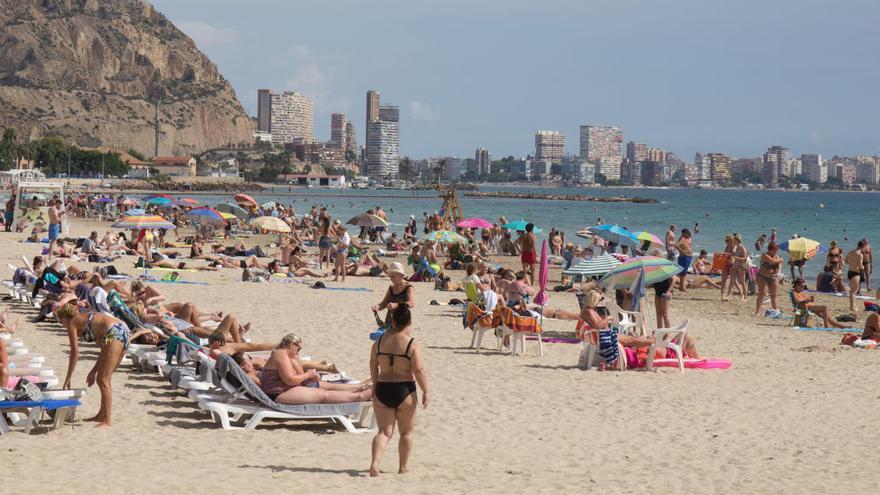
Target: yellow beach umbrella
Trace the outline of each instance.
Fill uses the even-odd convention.
[[[789,240],[782,242],[779,246],[781,250],[789,252],[790,259],[793,261],[808,260],[816,256],[820,250],[820,243],[817,241],[803,237],[797,237],[799,238]]]
[[[266,231],[285,233],[291,233],[291,227],[278,217],[264,216],[261,217],[258,217],[250,221],[250,225]]]

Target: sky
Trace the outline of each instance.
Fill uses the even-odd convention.
[[[219,67],[250,114],[255,115],[257,89],[296,90],[312,98],[315,104],[315,136],[329,140],[330,113],[348,113],[363,145],[366,90],[378,89],[383,103],[401,106],[401,153],[416,158],[444,155],[472,157],[476,147],[485,147],[496,157],[534,153],[534,131],[547,128],[565,133],[567,152],[577,154],[579,125],[600,124],[622,126],[625,138],[672,151],[690,162],[695,152],[724,152],[738,157],[759,156],[771,145],[787,145],[795,157],[804,152],[830,155],[880,154],[880,28],[880,2],[872,0],[470,0],[153,0],[152,4],[187,34]]]

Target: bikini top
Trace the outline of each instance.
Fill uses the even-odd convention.
[[[88,318],[86,327],[86,331],[81,335],[83,341],[91,343],[97,341],[93,329],[93,319],[96,313],[91,313]]]
[[[410,338],[410,339],[403,354],[386,353],[382,352],[380,347],[381,345],[382,336],[380,336],[377,341],[377,356],[388,356],[390,364],[393,368],[394,357],[401,357],[410,360],[409,352],[413,342],[415,338]]]

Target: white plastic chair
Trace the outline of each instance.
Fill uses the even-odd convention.
[[[679,370],[684,374],[684,354],[683,350],[684,342],[689,321],[685,319],[678,327],[669,329],[659,329],[655,330],[654,335],[655,340],[649,349],[646,366],[646,370],[652,370],[655,352],[656,347],[669,348],[673,350],[676,356],[678,362]]]
[[[645,336],[645,330],[644,319],[642,313],[622,310],[611,297],[605,300],[606,306],[613,320],[617,322],[618,329],[621,334],[627,334]]]

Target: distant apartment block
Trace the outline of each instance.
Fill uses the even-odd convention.
[[[310,98],[298,92],[285,92],[281,94],[272,94],[271,99],[271,129],[274,144],[296,144],[313,142],[313,104]]]
[[[330,145],[335,148],[345,150],[347,149],[347,135],[346,128],[349,120],[345,114],[333,113],[331,116],[331,124]]]
[[[819,183],[826,183],[828,175],[828,170],[822,159],[821,155],[815,154],[802,154],[800,159],[801,163],[802,173],[809,181]]]
[[[268,89],[258,89],[258,121],[257,130],[268,133],[271,132],[271,113],[272,91]]]
[[[535,135],[535,160],[542,161],[546,160],[557,163],[560,162],[565,154],[565,135],[558,131],[548,130],[538,130]]]
[[[371,90],[367,92],[365,160],[365,173],[369,176],[375,178],[392,178],[397,177],[399,170],[399,107],[390,105],[381,105],[379,92]]]
[[[643,161],[647,159],[647,153],[648,147],[643,143],[638,143],[634,141],[629,141],[626,146],[626,157],[627,161],[635,163]]]
[[[481,147],[476,149],[475,154],[475,171],[480,176],[487,176],[491,174],[491,156],[487,149]]]
[[[599,165],[598,173],[602,173],[608,180],[619,180],[621,176],[621,163],[623,159],[623,136],[621,127],[597,125],[581,125],[580,130],[580,156],[584,159]]]
[[[707,156],[709,160],[711,169],[711,177],[713,182],[720,183],[729,182],[731,179],[731,174],[730,170],[731,162],[730,158],[726,155],[721,153],[709,153]]]
[[[351,156],[357,158],[358,154],[358,148],[356,132],[353,125],[350,121],[347,122],[345,127],[346,141],[346,152]]]

